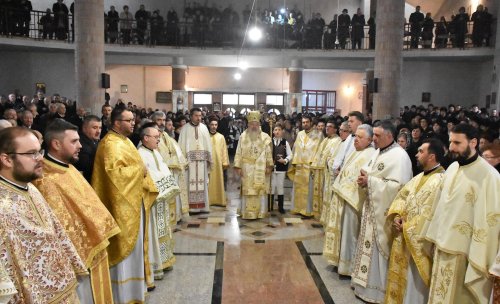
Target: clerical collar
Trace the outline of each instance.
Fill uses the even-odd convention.
[[[126,136],[117,131],[113,129],[109,129],[118,135],[123,137],[127,137]]]
[[[69,166],[68,164],[61,161],[57,159],[51,155],[47,152],[45,156],[45,157],[47,160],[57,164],[66,168],[69,168]]]
[[[213,133],[212,132],[208,132],[211,133],[209,134],[213,136],[214,135],[218,132],[217,131]]]
[[[435,171],[440,167],[441,167],[441,165],[439,162],[437,165],[430,169],[426,171],[424,171],[424,175],[427,175]]]
[[[194,127],[198,127],[200,123],[196,124],[196,125],[191,122],[188,123]]]
[[[139,147],[142,147],[152,152],[153,152],[155,151],[147,147],[143,144],[141,142],[141,146]]]
[[[308,134],[313,131],[313,128],[308,129],[310,130],[304,130],[306,134]]]
[[[380,148],[380,153],[384,153],[385,152],[395,144],[394,140],[393,142],[388,145],[385,147],[384,148]]]
[[[475,155],[465,160],[461,160],[457,161],[459,164],[459,166],[465,166],[470,164],[477,160],[479,156],[479,155],[476,151]]]
[[[22,186],[7,179],[1,175],[0,176],[0,180],[1,180],[19,190],[26,191],[28,191],[28,186]]]
[[[355,135],[356,134],[351,134],[351,138],[352,136],[354,139]]]

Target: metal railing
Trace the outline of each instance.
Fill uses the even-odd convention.
[[[186,22],[182,21],[176,22],[160,19],[153,19],[143,22],[105,18],[104,27],[106,44],[158,46],[211,48],[239,48],[242,43],[245,27],[239,24],[226,24],[222,22]],[[261,23],[257,25],[263,30],[263,39],[255,43],[246,42],[246,48],[300,49],[321,49],[325,50],[354,49],[353,27],[345,28],[332,28],[327,25],[322,27],[309,24],[268,24]],[[74,42],[74,20],[71,14],[56,16],[52,13],[48,15],[42,11],[30,11],[29,16],[24,12],[0,8],[0,35],[8,37],[26,37],[39,40],[56,40]],[[403,49],[426,48],[473,48],[472,37],[473,21],[468,21],[467,26],[467,33],[463,33],[464,44],[457,43],[460,34],[453,30],[438,31],[439,22],[435,22],[431,34],[422,32],[418,35],[412,35],[410,24],[405,24],[402,45]],[[358,36],[357,49],[367,50],[375,48],[375,38],[370,35],[374,30],[365,25],[354,30],[362,34]],[[491,33],[483,39],[483,46],[494,46],[496,19],[494,19]]]

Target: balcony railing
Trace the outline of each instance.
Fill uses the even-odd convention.
[[[145,21],[111,19],[105,18],[104,26],[106,44],[129,45],[142,45],[150,47],[159,46],[210,48],[239,48],[242,43],[245,27],[238,24],[227,24],[220,22],[169,22],[165,20],[152,19]],[[353,49],[353,26],[347,29],[331,28],[326,24],[323,28],[307,24],[276,24],[258,24],[264,33],[261,41],[255,43],[247,41],[245,47],[250,48],[297,49],[322,49],[326,50]],[[56,16],[42,11],[31,11],[28,18],[20,12],[0,8],[0,35],[7,37],[25,37],[38,40],[56,40],[65,41],[70,43],[74,41],[74,22],[72,14]],[[430,37],[428,32],[412,39],[410,24],[405,24],[402,45],[402,49],[421,48],[473,48],[472,37],[473,21],[468,21],[463,47],[457,44],[457,34],[447,25],[445,32],[436,30],[441,23],[436,22]],[[371,38],[372,31],[368,25],[354,30],[362,33],[361,42],[357,49],[367,50],[374,48],[374,42]],[[492,25],[492,33],[483,39],[483,46],[494,46],[496,23],[496,18]]]

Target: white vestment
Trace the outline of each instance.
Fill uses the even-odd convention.
[[[180,133],[179,140],[179,145],[183,153],[186,157],[188,161],[188,194],[189,210],[192,212],[209,211],[208,186],[208,176],[210,168],[212,148],[211,140],[209,132],[206,126],[201,123],[196,126],[189,123],[183,126]]]
[[[390,206],[400,189],[413,177],[411,163],[407,152],[395,142],[384,150],[377,149],[372,159],[365,170],[368,175],[368,197],[363,206],[361,225],[352,277],[352,281],[355,288],[355,294],[365,301],[376,303],[382,303],[385,295],[389,255],[392,242],[391,226],[386,224],[386,214]]]

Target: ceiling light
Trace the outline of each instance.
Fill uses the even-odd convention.
[[[242,77],[241,73],[237,72],[233,75],[233,76],[235,80],[240,80]]]
[[[262,37],[262,32],[259,28],[255,27],[251,28],[248,33],[250,41],[257,41],[261,39]]]

